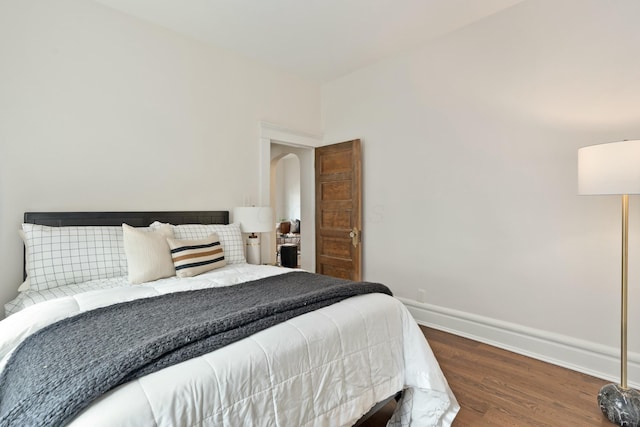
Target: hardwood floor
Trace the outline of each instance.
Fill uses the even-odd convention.
[[[453,426],[458,427],[474,426],[487,427],[517,426],[554,427],[576,426],[585,427],[595,426],[608,427],[614,426],[602,414],[595,399],[599,389],[606,381],[460,337],[421,326],[461,407]],[[393,402],[385,407],[363,425],[367,427],[384,426],[394,408]]]

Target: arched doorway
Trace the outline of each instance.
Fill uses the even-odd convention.
[[[300,242],[302,249],[301,255],[298,261],[301,267],[308,271],[315,272],[315,202],[314,147],[321,146],[321,136],[312,135],[288,130],[267,123],[261,122],[261,132],[260,145],[261,149],[260,162],[260,204],[275,207],[275,202],[272,198],[272,160],[292,153],[297,156],[300,166],[300,219],[301,229]],[[272,263],[276,263],[276,247],[275,224],[274,231],[270,236],[263,232],[264,239],[262,246],[262,259]],[[305,234],[305,223],[307,228]]]
[[[276,233],[276,253],[280,255],[280,246],[285,245],[295,245],[297,249],[297,265],[300,261],[302,253],[301,238],[302,234],[301,221],[301,204],[300,189],[301,181],[299,157],[295,153],[291,153],[286,146],[276,147],[272,143],[271,180],[271,203],[277,224]],[[277,263],[281,264],[281,257],[277,257]],[[283,154],[275,154],[283,150]]]

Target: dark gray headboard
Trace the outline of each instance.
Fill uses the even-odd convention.
[[[147,226],[155,221],[177,224],[229,224],[229,211],[159,211],[157,212],[25,212],[23,222],[51,226],[118,226],[124,223],[138,227]]]
[[[149,212],[24,212],[24,223],[36,224],[50,226],[119,226],[123,223],[137,227],[145,227],[156,221],[174,224],[229,224],[229,211],[162,211],[154,212]],[[26,270],[23,275],[26,279]]]

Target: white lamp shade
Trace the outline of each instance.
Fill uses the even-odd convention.
[[[634,140],[594,145],[578,149],[578,188],[579,194],[591,195],[622,194],[640,194],[640,140]]]
[[[273,213],[271,207],[237,207],[233,209],[233,221],[240,224],[241,229],[243,233],[258,233],[274,231],[275,229],[275,224],[273,218]]]

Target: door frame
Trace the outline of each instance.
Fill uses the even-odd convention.
[[[271,144],[287,145],[298,149],[309,150],[310,154],[307,161],[300,160],[301,176],[304,170],[311,174],[311,180],[301,180],[301,228],[308,227],[307,231],[314,230],[310,232],[301,232],[301,245],[303,249],[300,262],[301,267],[308,271],[315,272],[315,171],[314,148],[323,145],[322,136],[284,128],[270,123],[260,121],[260,128],[259,206],[270,206],[271,202]],[[262,233],[261,251],[262,259],[271,264],[275,264],[275,228],[273,233]],[[309,196],[304,198],[303,194]]]

